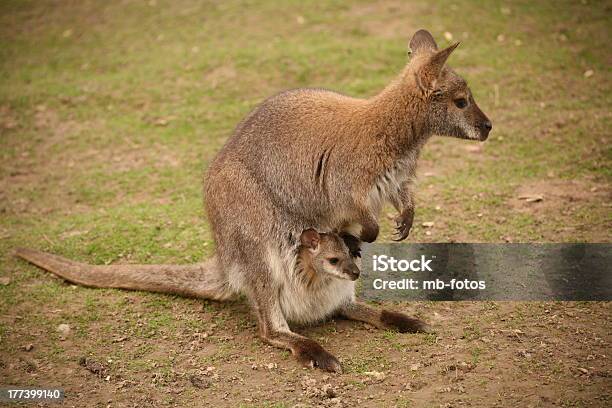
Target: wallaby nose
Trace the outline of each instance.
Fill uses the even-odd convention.
[[[480,135],[480,139],[481,141],[485,141],[488,137],[490,130],[491,132],[492,127],[492,123],[488,119],[479,123]]]

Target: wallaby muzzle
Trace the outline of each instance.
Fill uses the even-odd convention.
[[[492,129],[492,124],[488,117],[481,111],[478,105],[474,104],[475,114],[477,119],[476,126],[479,132],[480,137],[479,138],[480,141],[485,141],[488,137],[489,133]]]

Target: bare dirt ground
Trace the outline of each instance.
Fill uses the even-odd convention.
[[[224,305],[152,295],[145,296],[111,291],[96,291],[87,297],[96,296],[98,320],[113,328],[98,331],[95,324],[90,325],[85,336],[70,332],[66,337],[40,329],[18,330],[19,324],[31,315],[25,307],[16,307],[11,316],[4,316],[3,321],[16,327],[4,340],[19,347],[12,356],[3,355],[0,374],[12,383],[57,385],[66,389],[66,406],[326,406],[334,407],[369,406],[499,407],[608,406],[610,399],[609,331],[611,308],[609,303],[544,303],[484,302],[424,303],[390,306],[419,316],[431,322],[438,332],[434,335],[405,335],[379,331],[365,325],[339,320],[298,331],[317,340],[339,357],[346,371],[338,375],[299,367],[289,355],[260,342],[245,306],[239,303]],[[167,307],[172,326],[156,329],[152,305],[161,302]],[[49,311],[52,315],[61,316],[81,313],[82,295],[75,295],[62,308]],[[61,352],[61,361],[54,361],[42,356]],[[121,303],[121,309],[103,306]],[[197,329],[190,325],[197,320]],[[64,285],[66,291],[75,291]]]

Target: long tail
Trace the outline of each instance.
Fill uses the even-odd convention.
[[[55,255],[27,248],[19,248],[15,250],[15,255],[68,281],[81,285],[100,288],[115,288],[156,292],[174,294],[182,296],[218,300],[226,300],[234,296],[228,284],[218,269],[215,257],[203,263],[190,265],[91,265],[77,262]]]

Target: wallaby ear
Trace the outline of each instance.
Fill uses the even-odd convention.
[[[451,53],[459,46],[460,42],[456,42],[456,43],[440,51],[438,51],[429,59],[428,65],[435,69],[437,69],[439,74],[442,69]]]
[[[413,36],[409,44],[409,49],[414,55],[423,51],[430,51],[434,52],[438,50],[437,45],[431,33],[423,29],[419,29]]]
[[[425,60],[419,68],[416,74],[417,84],[423,93],[427,93],[433,91],[436,87],[436,83],[447,60],[450,55],[460,43],[458,42],[440,51],[436,51],[429,56],[427,56]]]
[[[308,229],[303,231],[300,237],[301,244],[306,247],[314,250],[318,249],[319,243],[321,238],[319,233],[313,229]]]

